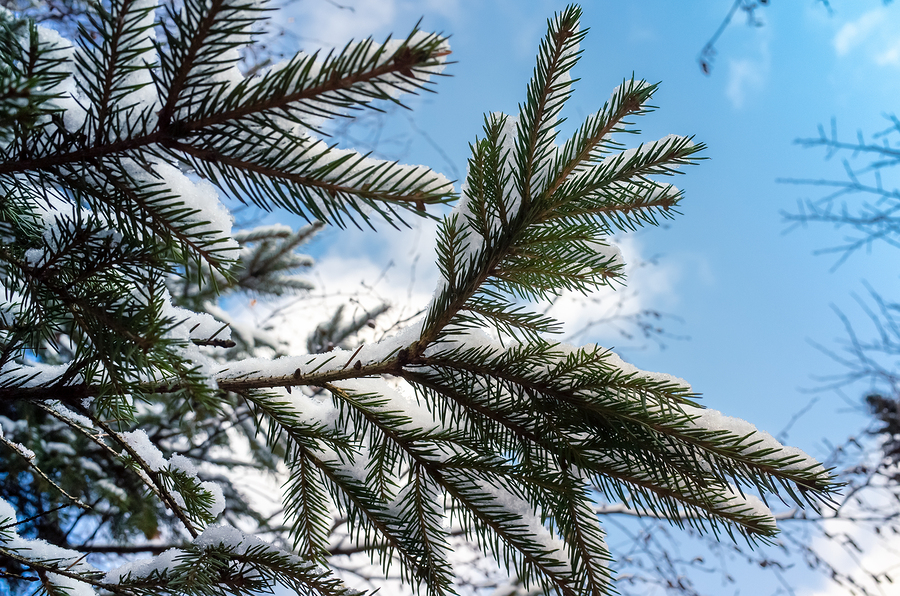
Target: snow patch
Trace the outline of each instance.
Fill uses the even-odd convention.
[[[5,549],[13,551],[20,557],[37,562],[42,562],[73,573],[94,573],[98,570],[86,562],[83,554],[73,550],[61,548],[42,539],[27,539],[19,536],[14,525],[5,525],[11,522],[15,523],[17,518],[14,508],[4,499],[0,498],[0,524],[4,525],[0,534],[0,541]],[[71,596],[95,596],[95,592],[90,585],[72,578],[66,577],[50,572],[46,575],[53,584],[63,589]]]

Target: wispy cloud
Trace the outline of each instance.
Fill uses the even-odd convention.
[[[397,13],[397,2],[389,0],[364,0],[349,2],[326,2],[322,1],[300,2],[290,9],[296,30],[304,44],[304,49],[308,51],[319,48],[325,50],[336,47],[341,47],[351,39],[363,39],[392,25],[395,21]]]
[[[746,103],[750,95],[762,89],[765,84],[769,68],[768,61],[763,62],[758,60],[742,59],[729,61],[729,69],[728,82],[726,88],[726,96],[734,108],[741,109]]]
[[[840,508],[842,520],[835,519],[824,522],[821,527],[822,533],[811,544],[815,554],[829,565],[852,578],[856,588],[865,593],[886,595],[898,593],[885,580],[886,575],[894,576],[897,569],[899,543],[876,525],[869,523],[848,521],[857,516],[864,519],[870,516],[870,512],[882,507],[884,511],[896,510],[896,497],[888,487],[875,488],[878,477],[866,490],[858,492],[857,498],[866,502],[863,508],[855,499],[850,499]],[[808,585],[798,591],[798,596],[845,596],[850,593],[847,588],[847,583],[840,585],[823,575],[820,585]]]
[[[316,287],[307,295],[256,307],[256,316],[264,318],[290,346],[293,353],[303,353],[306,339],[316,326],[330,318],[339,305],[344,305],[344,320],[357,318],[383,304],[390,305],[390,310],[377,320],[374,328],[366,330],[364,341],[375,340],[428,305],[439,274],[433,260],[437,225],[433,220],[414,220],[410,218],[411,229],[392,230],[380,225],[378,232],[345,229],[322,240],[330,243],[327,252],[319,257],[309,276]]]
[[[879,66],[900,65],[900,14],[896,9],[881,6],[865,12],[855,19],[845,23],[839,28],[832,41],[836,55],[841,58],[862,56]]]
[[[855,20],[844,24],[838,31],[833,40],[833,45],[838,56],[844,56],[857,47],[865,42],[872,32],[878,28],[880,23],[884,17],[884,8],[880,7],[871,10],[863,14]]]
[[[743,58],[729,59],[728,64],[728,81],[726,85],[725,92],[727,98],[735,109],[742,109],[752,97],[764,89],[768,79],[771,68],[771,55],[769,47],[769,33],[764,33],[759,38],[757,43],[750,56]]]
[[[634,321],[636,316],[643,311],[665,311],[675,306],[673,298],[680,275],[680,267],[671,261],[648,259],[639,238],[633,235],[617,237],[613,243],[620,249],[624,263],[627,283],[623,286],[602,288],[587,296],[569,291],[558,298],[547,313],[563,323],[563,334],[559,339],[578,345],[595,342],[608,347],[625,348],[636,348],[646,343]],[[651,317],[643,316],[647,322]]]
[[[439,275],[435,260],[436,223],[429,220],[414,222],[413,229],[372,232],[342,231],[340,242],[332,242],[326,254],[319,257],[309,277],[316,287],[309,295],[269,304],[256,304],[252,307],[237,306],[235,316],[248,324],[265,325],[290,345],[293,353],[304,352],[306,339],[316,326],[329,318],[339,304],[345,304],[345,318],[356,318],[382,304],[390,304],[390,310],[378,319],[374,328],[366,330],[364,341],[371,341],[389,334],[429,305]],[[575,344],[596,343],[609,347],[631,349],[645,346],[648,342],[631,320],[634,315],[645,310],[669,311],[677,308],[675,296],[682,269],[674,260],[655,261],[646,257],[646,250],[637,236],[625,236],[615,239],[626,266],[627,286],[603,289],[588,296],[567,292],[552,305],[547,313],[563,323],[563,333],[553,338]],[[668,332],[678,334],[680,330],[662,321]],[[542,311],[547,305],[537,305]]]
[[[308,0],[292,4],[285,13],[291,21],[291,29],[301,40],[305,51],[324,50],[341,47],[352,39],[360,40],[370,36],[378,38],[391,34],[405,35],[418,17],[424,14],[451,19],[455,19],[459,13],[458,0],[430,0],[416,2],[412,0]]]

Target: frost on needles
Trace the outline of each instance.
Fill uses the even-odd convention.
[[[416,30],[403,39],[355,42],[326,55],[299,54],[250,78],[241,74],[238,61],[266,7],[244,0],[192,0],[159,6],[148,0],[115,0],[98,5],[75,44],[6,12],[0,18],[0,187],[0,275],[3,291],[0,313],[0,570],[15,592],[58,594],[248,594],[282,583],[304,594],[353,594],[336,561],[343,552],[365,553],[393,577],[426,594],[454,593],[451,538],[460,534],[501,563],[515,586],[571,595],[610,593],[613,564],[595,508],[598,499],[617,500],[634,513],[666,516],[676,524],[763,542],[777,532],[766,497],[814,504],[835,488],[821,465],[745,422],[700,407],[682,379],[635,369],[602,347],[561,345],[552,338],[561,323],[539,312],[541,301],[623,282],[622,260],[610,237],[673,216],[682,192],[662,179],[695,160],[703,146],[678,135],[625,148],[632,120],[647,113],[656,85],[626,79],[570,139],[557,143],[556,125],[573,83],[569,73],[580,57],[579,9],[571,6],[552,19],[518,115],[488,114],[459,197],[441,174],[341,150],[320,140],[327,120],[372,103],[424,90],[450,54],[445,37]],[[225,294],[280,295],[310,287],[296,272],[311,263],[296,251],[320,226],[388,222],[435,213],[434,205],[453,201],[456,207],[441,222],[435,253],[441,279],[424,316],[393,337],[344,350],[290,356],[270,333],[244,327],[217,303]],[[231,481],[245,467],[287,471],[282,524],[275,523]],[[235,231],[223,199],[300,214],[312,223],[298,232],[278,225]]]

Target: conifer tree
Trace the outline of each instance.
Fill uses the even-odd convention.
[[[401,40],[355,42],[325,56],[301,54],[248,78],[237,69],[239,50],[251,42],[265,6],[242,0],[192,0],[160,7],[151,0],[113,0],[96,5],[73,48],[54,32],[5,13],[1,21],[0,265],[0,411],[3,417],[0,523],[1,570],[15,590],[53,594],[247,594],[283,584],[302,594],[353,594],[333,562],[336,534],[423,594],[455,593],[449,536],[460,532],[527,586],[563,595],[612,593],[610,557],[592,504],[598,494],[706,531],[763,542],[778,531],[764,501],[768,495],[813,504],[835,489],[823,466],[747,423],[699,406],[686,381],[638,370],[600,346],[568,346],[552,339],[559,322],[539,312],[539,303],[565,291],[583,292],[622,282],[622,261],[609,236],[674,216],[682,192],[660,179],[697,160],[703,146],[679,135],[625,147],[632,119],[648,114],[656,85],[626,79],[570,139],[557,146],[556,125],[573,86],[569,73],[580,57],[579,8],[571,6],[552,18],[518,115],[487,114],[459,197],[444,177],[423,167],[380,161],[319,141],[325,121],[353,109],[425,89],[450,54],[446,37],[415,30]],[[366,321],[325,324],[305,355],[285,355],[261,333],[244,331],[216,301],[230,292],[276,293],[305,286],[292,272],[309,264],[295,251],[320,226],[399,224],[452,201],[456,206],[441,222],[435,253],[441,280],[423,317],[392,337],[344,350],[339,345]],[[285,468],[283,545],[258,538],[279,530],[230,482],[229,467]],[[223,201],[298,213],[312,223],[297,233],[279,226],[235,232]],[[95,555],[146,552],[153,557],[100,567]]]

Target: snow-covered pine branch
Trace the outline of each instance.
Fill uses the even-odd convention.
[[[611,593],[610,555],[594,505],[599,493],[636,511],[751,540],[766,540],[778,531],[763,499],[775,493],[800,505],[828,497],[835,485],[820,464],[746,423],[700,407],[683,379],[637,370],[603,347],[566,345],[551,339],[560,322],[536,311],[536,304],[570,290],[585,293],[623,280],[622,261],[610,235],[673,216],[682,193],[657,179],[696,161],[703,146],[676,135],[626,149],[620,133],[635,133],[627,119],[646,114],[656,86],[630,79],[560,148],[554,124],[571,92],[570,72],[579,59],[579,8],[570,7],[553,17],[519,115],[487,115],[457,206],[441,223],[436,249],[440,280],[424,316],[393,337],[347,349],[272,358],[283,346],[257,331],[247,331],[215,302],[222,291],[277,294],[306,287],[291,272],[311,263],[294,252],[322,223],[298,232],[272,226],[236,233],[218,193],[268,209],[282,208],[325,223],[413,216],[454,197],[447,179],[423,167],[398,165],[328,146],[316,137],[323,120],[367,103],[421,90],[449,53],[445,38],[416,31],[400,41],[354,43],[324,58],[302,54],[248,79],[236,67],[264,7],[240,0],[197,0],[165,5],[161,19],[152,1],[113,0],[90,18],[94,28],[73,49],[53,33],[4,15],[2,62],[23,99],[0,104],[5,131],[0,181],[7,198],[0,203],[0,276],[5,294],[0,331],[0,409],[9,487],[0,500],[0,552],[9,562],[4,573],[55,590],[132,594],[247,593],[283,583],[303,593],[349,594],[328,549],[336,528],[346,528],[345,540],[418,591],[449,595],[457,582],[449,558],[451,532],[460,532],[526,584],[569,596]],[[286,536],[232,484],[228,470],[280,470],[287,468],[282,514]],[[85,562],[78,550],[109,553],[135,541],[157,556],[104,572]],[[279,539],[291,554],[236,530],[239,524]],[[346,331],[329,332],[341,340],[365,323],[354,319]],[[30,494],[40,479],[51,479],[42,493]]]

